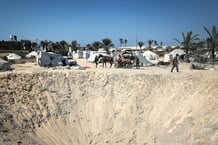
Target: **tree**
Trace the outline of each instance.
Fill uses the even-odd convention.
[[[102,42],[103,46],[108,53],[110,47],[114,47],[114,45],[110,39],[108,38],[104,38],[106,39],[102,39]]]
[[[158,46],[158,41],[156,40],[154,40],[154,45],[157,46]]]
[[[59,42],[61,48],[60,52],[61,50],[61,54],[66,55],[67,55],[69,45],[68,44],[65,40],[63,40]]]
[[[91,44],[87,44],[86,46],[87,50],[92,50],[93,49]]]
[[[37,46],[38,44],[36,42],[32,42],[31,45],[33,51]]]
[[[213,26],[211,32],[210,32],[208,28],[204,27],[204,29],[207,33],[209,36],[207,39],[207,42],[208,46],[211,50],[211,54],[212,62],[215,62],[215,49],[218,45],[218,31],[216,27],[217,26]]]
[[[144,46],[144,42],[140,41],[139,40],[138,44],[140,48],[140,53],[141,51],[142,46]]]
[[[120,43],[120,47],[122,47],[122,45],[124,42],[125,41],[121,38],[119,39]]]
[[[98,41],[96,41],[92,43],[93,49],[96,51],[98,51],[101,46],[102,48],[102,43]]]
[[[78,44],[76,40],[73,40],[71,43],[71,47],[73,51],[76,51],[77,49]]]
[[[199,41],[199,37],[198,39],[199,35],[198,34],[192,35],[194,33],[191,31],[189,32],[187,32],[186,35],[182,32],[182,36],[183,40],[181,41],[177,39],[173,39],[176,41],[181,45],[185,47],[184,48],[186,53],[186,61],[189,62],[189,52],[190,48],[192,48],[195,44],[199,43],[196,41]]]
[[[155,41],[153,40],[148,40],[147,43],[148,41],[149,48],[150,50],[152,43]]]
[[[50,46],[50,41],[46,40],[45,41],[41,41],[40,44],[43,48],[43,50],[47,51],[48,49],[49,44]]]
[[[161,40],[160,45],[161,46],[163,46],[163,42]]]
[[[126,38],[124,41],[125,47],[126,47],[128,40]]]
[[[42,39],[42,41],[40,41],[40,45],[42,46],[43,50],[45,50],[45,43]]]
[[[56,53],[60,53],[60,47],[61,49],[60,44],[58,41],[56,43],[52,42],[51,43],[52,51]]]

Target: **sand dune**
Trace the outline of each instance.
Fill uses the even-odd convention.
[[[1,73],[0,78],[1,82],[0,87],[0,144],[9,145],[21,144],[25,145],[29,144],[42,145],[135,145],[209,145],[217,145],[218,141],[218,80],[218,71],[186,71],[184,68],[182,73],[170,73],[168,69],[154,68],[150,68],[146,70],[126,69],[93,68],[88,70],[53,70],[43,69],[36,71],[23,71],[25,70]]]

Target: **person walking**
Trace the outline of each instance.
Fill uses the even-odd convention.
[[[179,55],[177,53],[176,55],[173,59],[172,62],[172,66],[171,71],[172,73],[175,67],[176,67],[177,72],[179,72],[178,63],[179,65]]]

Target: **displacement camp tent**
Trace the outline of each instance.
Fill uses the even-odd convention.
[[[174,50],[169,53],[170,54],[165,54],[164,57],[164,62],[170,62],[170,56],[171,56],[175,57],[177,53],[179,56],[185,55],[185,54],[184,50],[180,49],[174,49]]]
[[[175,49],[168,54],[170,54],[174,56],[177,54],[180,56],[185,55],[185,54],[184,50],[180,49]]]
[[[7,60],[12,63],[21,63],[21,56],[18,55],[14,53],[10,53],[7,57]]]
[[[60,66],[64,66],[68,65],[68,59],[63,57],[61,54],[57,54],[50,52],[40,52],[37,57],[36,59],[37,63],[41,66],[48,67]]]
[[[31,52],[26,55],[26,58],[36,58],[38,54],[37,55],[37,51],[33,51]]]
[[[146,56],[145,58],[140,52],[136,52],[138,53],[135,53],[135,56],[139,58],[139,63],[141,64],[145,64],[146,66],[150,66],[154,64],[147,59],[146,60]]]
[[[104,56],[111,56],[107,54],[106,55],[106,51],[92,51],[89,53],[89,57],[87,58],[86,58],[88,62],[94,62],[95,61],[95,57],[99,55],[100,54]]]
[[[11,70],[10,64],[6,61],[1,59],[0,60],[0,71],[6,71]]]
[[[144,56],[149,60],[155,60],[159,59],[159,56],[155,53],[149,50],[147,50],[143,53],[143,57]]]

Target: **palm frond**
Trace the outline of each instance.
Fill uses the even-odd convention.
[[[177,41],[179,44],[182,44],[182,42],[175,38],[173,40]]]
[[[209,28],[204,27],[205,32],[206,31],[210,38],[212,38],[212,35],[208,29]]]

